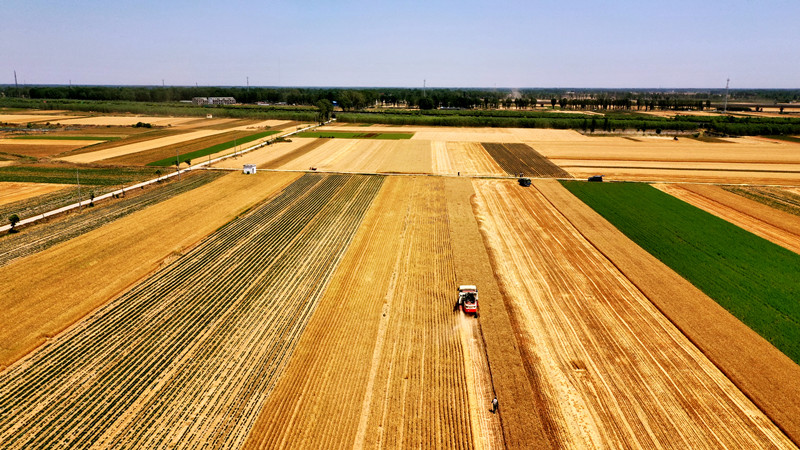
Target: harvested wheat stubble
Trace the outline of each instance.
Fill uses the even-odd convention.
[[[95,151],[68,156],[61,158],[65,161],[76,163],[89,163],[109,159],[166,146],[201,138],[211,136],[217,134],[225,133],[225,130],[199,130],[145,141],[103,149]]]
[[[57,439],[69,446],[195,448],[201,444],[214,448],[239,448],[262,404],[283,369],[335,267],[382,183],[381,177],[307,176],[290,185],[278,196],[219,230],[200,246],[100,310],[49,345],[3,374],[0,384],[0,398],[9,399],[4,408],[14,420],[0,424],[0,435],[7,448],[45,445]],[[97,374],[88,381],[82,374],[91,369]]]
[[[24,140],[9,139],[0,144],[0,153],[38,158],[46,158],[63,153],[76,150],[86,146],[83,144],[75,144],[75,141],[51,141],[46,145],[38,145],[20,144]]]
[[[754,234],[800,254],[800,218],[791,214],[776,210],[770,207],[728,192],[717,186],[699,185],[687,185],[655,184],[654,187],[732,223]]]
[[[134,125],[140,122],[145,123],[149,123],[156,126],[163,126],[178,125],[196,120],[195,118],[177,117],[149,116],[95,116],[93,117],[88,117],[58,120],[59,123],[65,125],[91,125],[114,126],[127,126]]]
[[[506,171],[508,175],[515,175],[519,173],[529,176],[561,178],[571,178],[572,176],[558,166],[554,164],[531,147],[525,144],[517,144],[483,143],[481,144],[500,166]]]
[[[285,164],[279,168],[289,170],[307,170],[310,166],[322,171],[332,171],[382,173],[431,173],[433,164],[430,145],[428,141],[396,140],[332,139],[316,149]]]
[[[118,219],[187,191],[197,188],[223,175],[223,172],[196,171],[187,175],[181,180],[173,179],[163,185],[150,186],[139,195],[139,190],[129,191],[127,197],[117,200],[106,201],[94,208],[86,208],[81,212],[75,212],[56,222],[25,229],[20,233],[6,239],[0,239],[0,267],[15,259],[45,250],[59,243],[78,236]]]
[[[301,138],[294,138],[293,143],[295,139],[300,143],[306,142],[305,143],[293,150],[276,157],[276,158],[261,164],[258,168],[275,169],[310,152],[329,141],[329,139],[314,139],[309,142]],[[274,146],[281,145],[283,144],[274,144]]]
[[[0,182],[0,205],[5,205],[18,202],[37,196],[42,195],[72,187],[70,185],[43,183],[11,182]],[[6,217],[0,217],[4,221]]]
[[[791,441],[754,405],[597,250],[568,221],[537,189],[522,188],[511,182],[476,182],[476,203],[502,286],[512,306],[525,356],[541,380],[540,384],[551,421],[550,436],[559,446],[580,447],[656,447],[667,444],[682,448],[714,448],[725,447],[754,448],[791,447]]]
[[[473,142],[451,142],[431,141],[433,168],[433,173],[454,175],[458,173],[465,175],[484,175],[503,176],[507,173],[498,165],[480,144]]]
[[[298,174],[260,174],[253,176],[231,174],[213,182],[150,207],[41,252],[15,261],[0,268],[0,308],[6,313],[0,316],[0,365],[9,365],[38,346],[158,267],[163,260],[172,254],[179,254],[256,203],[297,178]]]
[[[22,124],[27,123],[34,123],[55,122],[76,116],[56,115],[30,114],[0,114],[0,123]]]
[[[687,281],[633,242],[597,213],[574,196],[558,183],[541,181],[534,184],[563,215],[649,299],[652,303],[782,430],[797,444],[800,440],[800,392],[797,388],[797,381],[800,377],[800,367],[764,339]]]
[[[543,429],[546,418],[541,416],[545,410],[535,385],[528,378],[504,299],[499,287],[477,222],[473,212],[474,189],[470,180],[445,180],[449,224],[453,243],[453,257],[455,264],[457,285],[474,284],[478,286],[480,294],[480,321],[470,320],[475,331],[481,330],[491,370],[485,369],[482,374],[491,376],[489,387],[494,387],[496,395],[502,405],[498,415],[502,418],[502,431],[505,443],[509,448],[547,448],[550,444]],[[488,411],[485,407],[492,398],[484,396],[478,403],[482,413]],[[503,443],[499,436],[495,442],[485,440],[488,448]],[[497,430],[491,427],[484,435],[494,436]]]
[[[728,191],[749,199],[796,216],[800,216],[800,189],[796,188],[781,188],[769,187],[747,186],[723,186],[724,189]]]
[[[397,447],[422,446],[467,448],[501,442],[496,415],[486,420],[489,403],[481,378],[485,378],[485,359],[474,339],[476,322],[453,312],[455,284],[441,179],[388,178],[332,279],[285,372],[265,404],[247,443],[248,448],[316,447]]]

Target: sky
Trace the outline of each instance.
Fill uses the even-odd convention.
[[[399,1],[311,0],[273,1],[141,0],[125,2],[74,0],[67,2],[36,0],[4,0],[0,28],[0,84],[14,83],[14,69],[21,84],[69,84],[160,85],[241,85],[280,86],[417,87],[482,87],[721,88],[729,77],[731,88],[800,88],[800,0],[658,1],[475,1],[413,0]]]

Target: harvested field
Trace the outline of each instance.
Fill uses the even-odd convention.
[[[728,192],[717,186],[699,185],[687,185],[657,184],[653,187],[676,197],[744,229],[754,234],[795,252],[800,254],[800,218],[791,214],[776,210],[770,207]]]
[[[61,119],[54,122],[64,125],[88,125],[111,126],[129,126],[134,125],[140,122],[144,123],[148,123],[155,126],[171,126],[178,125],[196,120],[196,118],[178,117],[148,116],[95,116],[91,117],[87,117],[68,119]]]
[[[279,158],[283,158],[310,143],[315,142],[319,142],[319,140],[311,139],[296,138],[292,137],[291,142],[277,142],[246,153],[242,155],[220,161],[213,164],[213,167],[222,168],[228,168],[241,170],[243,164],[255,164],[261,168],[270,162]]]
[[[61,164],[19,164],[8,167],[0,167],[0,181],[71,184],[77,184],[79,176],[81,185],[116,186],[128,183],[141,181],[155,177],[155,169],[149,168],[115,168],[77,167]]]
[[[6,205],[18,202],[41,195],[50,193],[71,187],[70,185],[66,185],[46,183],[10,182],[0,182],[0,205]]]
[[[285,366],[332,273],[382,183],[381,177],[307,176],[286,188],[281,194],[221,229],[197,248],[80,323],[46,347],[4,373],[0,379],[0,391],[11,420],[0,422],[0,435],[7,448],[47,445],[55,439],[72,446],[118,447],[124,444],[141,448],[207,445],[214,448],[240,448],[264,401]],[[88,369],[96,374],[89,383],[83,374]]]
[[[502,169],[480,144],[476,143],[460,142],[450,142],[435,141],[431,142],[433,154],[432,158],[433,162],[433,173],[453,175],[460,173],[466,175],[482,175],[505,176],[506,172]]]
[[[785,355],[689,282],[632,241],[610,223],[559,184],[551,181],[537,181],[533,184],[582,234],[649,298],[651,302],[751,399],[797,444],[800,440],[800,393],[796,388],[796,380],[800,378],[800,367]]]
[[[69,116],[71,115],[33,114],[0,114],[0,123],[18,124],[33,123],[37,123],[56,122],[75,117],[75,115]]]
[[[676,328],[654,307],[646,297],[575,229],[537,189],[517,187],[515,183],[476,181],[476,211],[492,254],[492,260],[508,303],[528,371],[542,395],[548,419],[545,428],[552,444],[564,447],[656,447],[668,443],[677,447],[706,448],[732,447],[751,448],[791,447],[791,442]]]
[[[568,167],[569,173],[576,178],[587,178],[591,176],[601,174],[608,180],[650,182],[666,182],[713,183],[717,184],[728,183],[753,184],[784,185],[795,185],[800,184],[800,172],[773,172],[737,171],[677,169],[635,168],[631,167],[625,168],[601,167]],[[567,164],[561,166],[566,168]]]
[[[350,124],[336,124],[318,128],[319,131],[343,131],[363,133],[367,131],[372,132],[403,133],[414,133],[413,140],[443,141],[450,142],[508,142],[512,143],[529,142],[562,142],[591,141],[592,139],[573,130],[540,129],[532,128],[480,128],[460,127],[456,128],[444,127],[372,125],[367,127]]]
[[[159,138],[113,147],[95,151],[68,156],[61,158],[63,160],[75,163],[88,163],[115,158],[122,156],[159,148],[197,139],[224,133],[224,130],[200,130]]]
[[[385,140],[333,139],[310,152],[283,165],[279,169],[298,170],[308,170],[311,166],[323,171],[361,172],[376,173],[432,173],[432,154],[430,143],[426,141],[404,140]]]
[[[723,186],[723,189],[749,199],[766,205],[779,210],[792,214],[796,216],[800,216],[800,189],[794,188],[759,187],[753,186]]]
[[[328,142],[328,139],[314,139],[309,142],[301,138],[293,138],[291,143],[298,142],[291,151],[287,151],[281,149],[282,154],[278,156],[277,152],[273,153],[274,158],[262,163],[257,167],[268,169],[276,169],[292,161],[309,153],[320,146]],[[273,147],[282,144],[273,144]]]
[[[297,178],[298,174],[258,174],[254,176],[231,174],[214,182],[172,198],[36,254],[16,260],[0,269],[0,306],[6,313],[0,317],[0,365],[10,364],[156,269],[167,258],[173,258],[256,203]]]
[[[85,208],[81,211],[74,211],[62,219],[29,228],[23,228],[21,232],[12,236],[7,235],[0,239],[0,266],[6,265],[12,260],[42,251],[57,244],[81,235],[140,210],[201,186],[223,175],[223,172],[199,171],[189,172],[182,180],[173,179],[163,185],[148,186],[145,190],[132,190],[124,198],[104,201],[94,208]]]
[[[93,141],[39,140],[5,139],[0,139],[0,153],[39,158],[45,158],[103,142],[104,141]]]
[[[220,133],[207,136],[203,136],[198,138],[152,149],[107,159],[103,161],[104,163],[126,165],[153,165],[153,162],[170,158],[173,165],[176,155],[180,155],[180,161],[182,165],[185,159],[185,155],[189,154],[232,141],[235,139],[243,140],[242,139],[253,134],[253,131],[223,131]]]
[[[248,447],[259,448],[323,446],[332,448],[351,447],[384,447],[403,448],[420,446],[470,448],[479,444],[480,425],[471,421],[471,407],[486,409],[487,404],[472,405],[470,384],[471,368],[464,360],[469,351],[463,342],[472,338],[471,322],[453,311],[455,278],[447,219],[443,180],[420,178],[390,178],[378,196],[373,207],[335,274],[284,375],[267,401],[249,439]],[[376,233],[387,239],[374,240]]]
[[[571,178],[571,175],[526,144],[515,144],[483,143],[481,144],[500,166],[505,170],[508,175],[516,176],[516,174],[520,173],[526,176],[562,178]]]
[[[277,131],[262,131],[257,133],[247,132],[247,135],[214,145],[185,153],[179,154],[179,160],[183,161],[208,157],[209,161],[214,158],[228,154],[233,154],[247,148],[261,143],[271,139],[272,135],[277,133]],[[173,157],[170,157],[148,163],[149,166],[169,166],[175,164]]]

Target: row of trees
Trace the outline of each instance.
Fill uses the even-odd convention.
[[[348,112],[374,106],[399,107],[478,109],[527,109],[537,105],[575,109],[631,110],[654,109],[704,109],[723,100],[724,90],[705,90],[701,92],[686,90],[652,90],[644,91],[593,89],[568,90],[564,89],[440,89],[396,88],[322,88],[204,87],[98,86],[28,86],[22,87],[6,86],[0,88],[0,96],[40,99],[102,100],[140,102],[173,102],[190,100],[194,97],[232,96],[242,103],[264,102],[273,104],[302,105],[314,106],[321,100],[327,100]],[[729,102],[757,101],[765,103],[800,101],[800,89],[789,90],[731,90]]]

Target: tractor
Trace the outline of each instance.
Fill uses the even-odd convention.
[[[465,314],[471,314],[478,318],[478,294],[477,287],[473,285],[460,285],[458,291],[458,297],[456,307],[461,309]]]

